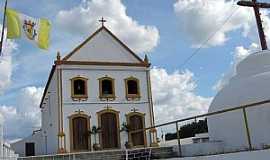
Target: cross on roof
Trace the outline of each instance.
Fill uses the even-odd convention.
[[[107,96],[106,100],[107,102],[105,109],[109,110],[110,109],[113,107],[110,107],[108,103],[109,99]]]
[[[109,110],[113,108],[107,105],[108,106],[104,107],[106,110]]]
[[[259,35],[260,39],[260,43],[261,43],[262,50],[266,50],[268,49],[267,44],[265,37],[264,31],[263,29],[262,22],[260,14],[260,8],[270,8],[270,3],[261,3],[256,1],[258,0],[246,1],[242,0],[237,3],[237,4],[241,6],[252,7],[253,7],[256,19],[258,30]]]
[[[75,113],[82,114],[83,112],[85,112],[79,109],[80,110],[74,112],[77,112]]]
[[[104,23],[107,22],[103,17],[98,21],[101,22],[102,26],[104,26]]]
[[[130,110],[133,112],[137,112],[139,110],[135,108],[134,108]]]

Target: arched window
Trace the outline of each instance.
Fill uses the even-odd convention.
[[[139,80],[138,79],[133,77],[128,77],[130,78],[126,78],[125,81],[126,92],[126,96],[128,99],[133,98],[140,98],[139,82]]]
[[[115,92],[114,83],[114,79],[113,79],[109,77],[102,77],[104,78],[100,78],[99,81],[100,94],[100,98],[115,98]]]
[[[71,86],[72,98],[86,98],[88,97],[87,92],[87,79],[82,77],[76,77],[72,79],[71,80]]]

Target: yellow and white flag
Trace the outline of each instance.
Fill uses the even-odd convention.
[[[12,9],[7,9],[6,13],[7,23],[6,21],[7,29],[7,38],[11,39],[18,38],[22,37],[23,36],[32,41],[36,43],[37,43],[38,47],[42,49],[48,49],[49,47],[50,22],[46,19],[41,19],[33,18],[23,14],[19,13]]]

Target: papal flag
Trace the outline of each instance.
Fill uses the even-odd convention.
[[[12,9],[7,9],[6,12],[7,23],[6,21],[7,29],[7,38],[12,39],[19,38],[24,36],[25,37],[31,41],[35,42],[37,44],[39,48],[44,49],[48,49],[49,47],[49,40],[50,26],[50,22],[46,19],[41,19],[33,18],[23,14],[19,13],[16,11]]]

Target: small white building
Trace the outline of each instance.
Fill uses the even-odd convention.
[[[42,114],[42,126],[40,130],[36,131],[30,136],[11,145],[13,149],[22,156],[27,156],[70,152],[89,151],[96,149],[124,149],[128,143],[130,147],[156,146],[156,131],[154,130],[129,134],[126,129],[132,130],[141,129],[145,127],[150,127],[154,125],[154,118],[150,78],[150,64],[146,56],[144,61],[132,51],[104,26],[103,26],[94,33],[70,53],[63,58],[58,54],[55,63],[52,68],[41,102],[40,107]],[[94,134],[93,126],[96,126],[99,132]]]
[[[270,104],[266,103],[259,106],[246,109],[247,126],[246,128],[244,114],[242,109],[208,117],[208,124],[210,141],[221,141],[224,145],[224,151],[236,151],[250,148],[250,146],[254,149],[259,149],[270,146],[270,138],[269,134],[270,130]],[[267,50],[252,54],[239,63],[236,70],[236,74],[230,81],[215,97],[209,109],[209,112],[213,112],[221,110],[228,109],[262,101],[269,100],[270,98],[270,51]],[[250,136],[250,145],[248,140]],[[248,135],[247,129],[250,134]]]

